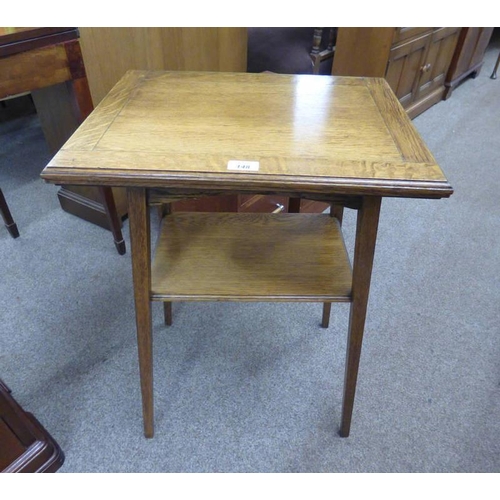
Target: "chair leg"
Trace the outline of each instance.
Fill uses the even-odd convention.
[[[4,221],[6,227],[9,232],[13,238],[19,237],[19,232],[16,224],[13,219],[10,211],[2,191],[0,190],[0,212]]]
[[[126,253],[126,249],[121,230],[120,223],[117,212],[111,187],[100,187],[99,189],[101,196],[102,202],[108,218],[113,236],[115,245],[117,250],[120,255],[124,255]]]
[[[172,302],[164,302],[164,315],[165,323],[168,327],[172,325]]]

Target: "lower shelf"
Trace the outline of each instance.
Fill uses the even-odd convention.
[[[352,272],[338,220],[326,214],[186,213],[177,213],[166,216],[163,220],[152,267],[152,280],[151,299],[164,301],[191,300],[276,301],[332,302],[350,302],[351,296]]]

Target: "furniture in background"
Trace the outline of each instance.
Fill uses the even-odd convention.
[[[17,225],[14,221],[8,206],[5,198],[1,189],[0,190],[0,213],[4,222],[5,226],[13,238],[19,237],[19,233]]]
[[[247,63],[247,28],[186,27],[182,28],[166,27],[80,27],[80,42],[90,90],[94,104],[97,105],[126,72],[131,69],[144,70],[212,71],[245,72]],[[220,210],[225,211],[243,209],[249,206],[248,200],[239,200],[236,196],[216,197],[210,201],[194,200],[174,206],[173,210]],[[115,197],[126,214],[127,206],[125,189],[114,189]],[[265,204],[272,206],[275,200],[269,200]],[[82,190],[87,188],[80,186]]]
[[[328,40],[325,49],[320,49],[323,41],[323,32],[324,28],[315,28],[313,34],[313,42],[310,55],[313,62],[313,74],[319,74],[321,62],[334,57],[336,38],[337,28],[329,28],[328,33]]]
[[[361,76],[376,76],[385,78],[407,112],[411,119],[441,100],[446,92],[445,82],[457,43],[461,28],[339,28],[338,32],[332,71],[332,75]]]
[[[494,28],[480,27],[463,27],[460,33],[456,49],[452,59],[445,83],[446,91],[444,95],[444,99],[448,99],[451,95],[454,89],[466,78],[470,76],[474,78],[478,75],[483,64],[484,56],[487,47],[493,33]]]
[[[83,120],[89,115],[93,107],[78,39],[79,35],[77,28],[5,28],[0,28],[0,99],[27,92],[31,93],[49,149],[53,153],[57,151]],[[79,187],[65,185],[57,192],[62,209],[107,228],[112,231],[116,247],[120,254],[125,253],[125,244],[121,232],[121,218],[118,214],[111,188]]]
[[[91,94],[93,101],[96,106],[128,70],[218,71],[241,72],[246,71],[247,59],[247,28],[204,28],[192,27],[186,28],[156,27],[80,27],[80,42]]]
[[[2,380],[0,380],[0,472],[7,473],[43,473],[56,472],[62,465],[64,461],[64,455],[61,449],[54,439],[33,415],[25,411],[12,397],[11,392]]]
[[[496,79],[497,77],[497,72],[500,62],[500,52],[497,59],[497,60],[495,64],[494,69],[490,77],[492,79]]]
[[[42,176],[47,182],[64,183],[69,179],[81,185],[125,186],[128,194],[132,268],[145,436],[153,437],[152,302],[218,300],[240,301],[317,302],[325,304],[322,325],[326,326],[331,302],[351,302],[340,436],[349,436],[363,336],[381,201],[383,197],[444,198],[454,192],[433,157],[384,79],[262,73],[218,73],[129,71],[44,169]],[[170,203],[180,199],[223,194],[233,195],[272,195],[319,200],[333,205],[331,214],[170,213],[164,217],[153,263],[151,257],[149,205]],[[346,251],[341,226],[344,206],[358,211],[352,271]],[[172,319],[167,306],[166,323]]]

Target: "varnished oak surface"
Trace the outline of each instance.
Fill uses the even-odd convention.
[[[327,76],[229,73],[128,71],[43,171],[42,176],[49,181],[61,183],[208,189],[215,186],[220,191],[274,192],[280,190],[437,198],[450,196],[452,188],[384,79]],[[251,160],[260,162],[259,172],[232,172],[227,170],[228,160]]]
[[[309,301],[349,301],[351,294],[351,269],[337,220],[329,215],[291,214],[179,213],[175,213],[164,218],[152,268],[151,296],[153,300],[188,300]]]

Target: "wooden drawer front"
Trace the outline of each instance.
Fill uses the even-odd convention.
[[[396,28],[394,35],[393,41],[393,45],[396,45],[402,43],[411,39],[422,35],[428,33],[432,32],[432,28],[418,27],[417,28],[413,27],[402,27],[400,28]]]
[[[421,75],[417,96],[418,99],[422,98],[444,85],[445,78],[452,59],[457,42],[460,28],[439,28],[433,34],[429,49]]]
[[[0,74],[2,77],[0,80],[0,98],[1,98],[57,84],[71,79],[71,73],[68,62],[65,45],[60,45],[39,49],[34,51],[21,53],[5,57],[0,59]]]
[[[386,75],[386,79],[403,106],[405,106],[411,102],[413,97],[421,70],[425,63],[425,59],[428,45],[432,36],[432,32],[392,49],[390,55]]]
[[[286,212],[288,208],[288,198],[283,196],[267,195],[240,195],[239,200],[239,205],[238,212],[245,212],[272,213]]]

